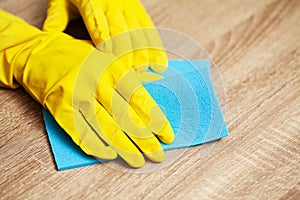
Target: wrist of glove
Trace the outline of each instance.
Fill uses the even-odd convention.
[[[160,162],[164,160],[164,153],[158,140],[167,143],[173,142],[174,135],[169,123],[161,110],[142,85],[138,77],[145,77],[125,62],[127,59],[126,55],[117,58],[111,54],[95,50],[90,42],[78,40],[62,33],[43,32],[27,24],[21,20],[0,10],[0,35],[3,41],[0,45],[0,52],[2,60],[0,68],[3,72],[0,77],[0,83],[7,86],[17,85],[11,80],[15,80],[21,85],[40,103],[51,112],[57,122],[71,137],[76,144],[86,153],[102,159],[115,159],[119,154],[131,167],[140,167],[144,165],[144,155],[154,162]]]

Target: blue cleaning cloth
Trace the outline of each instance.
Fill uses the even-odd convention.
[[[201,61],[170,60],[168,69],[162,75],[164,79],[143,84],[153,98],[163,110],[167,117],[175,133],[175,141],[171,144],[166,145],[162,143],[164,150],[168,150],[198,145],[221,138],[228,135],[228,131],[225,124],[221,110],[218,103],[210,77],[210,62],[205,60]],[[58,170],[62,170],[99,163],[100,161],[91,156],[86,155],[71,139],[57,123],[48,111],[44,109],[43,111],[46,128],[53,153]]]

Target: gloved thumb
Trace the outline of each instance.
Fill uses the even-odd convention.
[[[48,5],[47,11],[47,15],[42,29],[49,32],[56,31],[63,32],[66,28],[70,20],[74,19],[79,16],[79,15],[76,9],[66,0],[49,0]]]

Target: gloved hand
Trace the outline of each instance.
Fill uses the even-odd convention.
[[[47,109],[48,109],[58,123],[71,137],[76,144],[86,153],[102,159],[114,159],[119,154],[131,167],[142,167],[145,161],[142,153],[154,162],[161,162],[164,158],[164,152],[157,138],[166,143],[172,143],[174,135],[170,125],[163,113],[142,85],[138,78],[153,76],[148,72],[141,73],[124,63],[125,56],[117,58],[111,54],[97,50],[93,46],[89,41],[78,40],[60,32],[55,33],[43,32],[38,29],[27,24],[18,18],[0,10],[0,54],[1,58],[0,67],[0,85],[13,88],[18,87],[16,81],[26,89],[29,94]]]
[[[126,62],[130,65],[137,68],[141,71],[145,71],[150,66],[152,70],[159,72],[164,71],[167,66],[167,56],[159,35],[154,27],[151,19],[141,4],[138,0],[56,0],[49,0],[47,15],[43,28],[44,31],[64,31],[66,28],[70,20],[82,17],[86,27],[94,43],[100,50],[114,53],[118,58],[121,52],[129,51],[133,53],[129,56],[127,56]],[[156,49],[144,49],[132,51],[141,45],[141,42],[150,47],[153,46],[160,47],[160,50]],[[127,32],[131,30],[137,30],[140,29],[140,31]],[[112,37],[117,35],[119,37]],[[105,40],[105,46],[103,43]]]

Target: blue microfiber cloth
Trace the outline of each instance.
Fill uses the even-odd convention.
[[[162,75],[165,79],[147,83],[143,83],[145,87],[167,116],[175,133],[175,141],[170,145],[162,144],[164,150],[168,150],[187,147],[201,144],[221,138],[228,135],[228,131],[225,124],[221,110],[218,103],[210,77],[210,62],[206,60],[199,61],[177,60],[170,60],[168,69]],[[91,156],[86,155],[78,146],[74,144],[70,137],[60,127],[48,111],[44,109],[43,111],[46,128],[58,170],[62,170],[99,163],[100,161]]]

